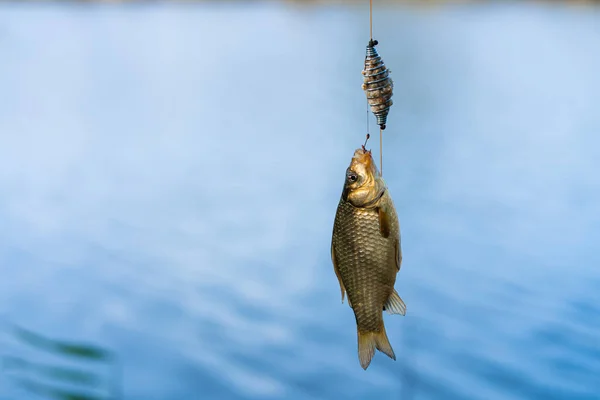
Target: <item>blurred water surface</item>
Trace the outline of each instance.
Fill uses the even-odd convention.
[[[386,5],[375,10],[375,38],[396,82],[395,101],[385,133],[384,174],[400,216],[404,261],[396,287],[409,308],[406,318],[385,316],[388,334],[398,357],[397,363],[378,353],[367,373],[357,363],[355,322],[348,304],[342,305],[329,254],[333,218],[348,161],[365,136],[365,103],[360,74],[368,35],[367,6],[311,6],[253,3],[106,6],[0,4],[0,314],[6,320],[53,337],[95,342],[117,353],[122,364],[124,399],[234,399],[251,398],[330,399],[600,399],[600,258],[597,249],[600,232],[600,74],[600,13],[595,8],[510,4],[412,9]],[[0,399],[35,397],[1,374]],[[0,341],[2,355],[19,355],[19,347],[5,335]]]

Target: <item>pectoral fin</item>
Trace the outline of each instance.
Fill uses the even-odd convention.
[[[402,252],[400,243],[399,239],[397,239],[395,245],[395,252],[396,266],[398,270],[399,271],[401,267],[402,259]]]
[[[388,299],[384,306],[384,310],[385,310],[390,314],[398,314],[404,316],[406,313],[406,305],[395,290],[394,290]]]
[[[342,281],[341,276],[336,263],[335,251],[333,245],[331,247],[331,255],[332,261],[334,268],[335,273],[339,283],[341,292],[342,302],[343,304],[344,300],[346,291]],[[350,301],[348,298],[348,303],[351,307]]]
[[[379,223],[380,231],[381,235],[385,238],[388,238],[390,234],[391,226],[390,217],[389,212],[388,212],[386,207],[380,207],[378,208],[379,218]]]

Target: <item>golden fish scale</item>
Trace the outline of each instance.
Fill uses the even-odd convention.
[[[342,199],[339,204],[335,219],[333,241],[339,272],[355,315],[358,330],[362,332],[379,332],[383,326],[382,319],[383,306],[393,291],[397,273],[395,244],[399,237],[399,225],[396,213],[387,191],[380,201],[389,203],[390,221],[390,235],[385,239],[380,232],[379,217],[377,209],[364,209],[356,208]]]

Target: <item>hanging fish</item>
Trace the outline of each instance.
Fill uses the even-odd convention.
[[[375,47],[379,41],[371,39],[366,49],[365,65],[362,73],[364,77],[362,87],[366,94],[368,103],[377,120],[377,123],[383,131],[386,127],[386,123],[389,110],[393,102],[391,98],[393,94],[393,82],[390,76],[390,72],[379,55]]]
[[[381,311],[386,310],[391,314],[406,315],[406,306],[394,288],[396,276],[400,269],[402,258],[399,223],[393,202],[385,184],[374,163],[371,153],[363,147],[356,150],[347,171],[342,195],[337,210],[334,224],[331,251],[333,266],[341,288],[342,303],[347,292],[348,302],[354,312],[357,326],[359,360],[363,369],[367,370],[376,348],[395,360],[395,355],[387,336]]]

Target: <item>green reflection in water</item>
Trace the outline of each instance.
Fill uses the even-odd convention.
[[[58,358],[63,365],[54,365],[47,363],[34,362],[17,356],[9,355],[2,356],[2,370],[17,385],[34,394],[43,398],[61,400],[96,400],[119,399],[121,390],[120,367],[116,356],[113,352],[96,345],[52,339],[18,326],[12,325],[9,330],[11,335],[20,343]],[[100,368],[106,370],[104,374],[93,372],[87,369],[94,368]],[[75,363],[87,363],[86,368],[80,365],[71,365]],[[65,365],[69,361],[69,366]]]
[[[77,383],[91,386],[96,385],[100,385],[102,380],[96,375],[89,372],[63,367],[59,367],[48,365],[32,363],[21,358],[10,356],[3,357],[3,367],[8,372],[34,372],[41,376],[57,381],[62,381],[70,383]]]
[[[102,348],[96,346],[85,344],[77,344],[45,338],[40,335],[28,330],[15,326],[14,327],[15,335],[23,341],[39,349],[64,355],[88,359],[90,360],[107,361],[112,360],[112,353]]]
[[[32,393],[49,399],[64,400],[105,400],[110,398],[110,397],[95,395],[80,393],[76,393],[70,390],[61,389],[27,379],[16,379],[17,384]]]

